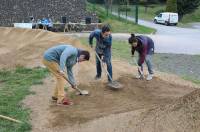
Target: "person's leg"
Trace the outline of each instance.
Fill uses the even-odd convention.
[[[152,59],[152,55],[147,55],[145,59],[145,60],[148,70],[149,73],[147,77],[147,80],[151,80],[153,77],[154,71],[153,70]]]
[[[97,56],[96,57],[96,72],[97,70],[96,79],[97,79],[101,77],[102,70],[101,65],[101,63]],[[98,55],[101,60],[102,55],[98,54]]]
[[[147,65],[149,74],[154,74],[152,62],[152,55],[147,55],[145,59],[145,61]]]
[[[56,102],[62,102],[62,100],[63,100],[65,96],[64,87],[65,81],[63,77],[58,73],[59,69],[59,65],[55,62],[52,61],[52,62],[45,60],[43,60],[44,65],[45,65],[56,78],[57,82],[56,81],[56,86],[54,90],[54,94],[53,96],[58,98],[58,101]]]

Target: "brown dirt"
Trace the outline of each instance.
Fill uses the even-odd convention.
[[[31,117],[31,121],[33,128],[33,132],[57,131],[62,132],[71,131],[80,132],[124,132],[135,131],[148,132],[155,131],[160,132],[164,131],[171,132],[176,131],[181,132],[185,130],[193,131],[198,130],[199,120],[199,101],[200,94],[199,90],[193,91],[198,87],[191,83],[183,80],[176,76],[163,73],[158,73],[153,81],[148,82],[143,80],[138,80],[134,79],[132,73],[136,73],[136,68],[127,64],[128,63],[115,60],[113,62],[114,79],[117,80],[125,86],[122,90],[114,91],[110,89],[106,86],[106,76],[104,75],[101,81],[94,81],[95,70],[94,59],[94,54],[92,54],[92,61],[80,64],[79,72],[76,76],[79,88],[89,90],[91,94],[88,96],[76,96],[74,91],[68,92],[68,96],[73,100],[74,105],[69,107],[64,107],[56,106],[55,103],[50,101],[51,93],[55,82],[51,75],[44,80],[44,84],[40,85],[32,86],[31,90],[35,92],[36,94],[28,96],[24,101],[25,106],[32,110]],[[87,48],[81,45],[79,41],[62,35],[44,31],[42,30],[31,30],[7,28],[0,28],[1,35],[0,38],[0,68],[12,68],[17,65],[21,65],[30,67],[41,66],[41,58],[44,51],[48,48],[59,43],[67,43],[72,44],[78,47]],[[75,67],[76,72],[77,67]]]

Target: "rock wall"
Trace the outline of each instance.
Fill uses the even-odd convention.
[[[97,22],[97,18],[96,18],[95,14],[93,14],[86,12],[86,4],[85,0],[0,0],[0,26],[12,26],[13,23],[28,22],[30,21],[30,16],[33,16],[36,20],[44,18],[49,16],[54,22],[61,21],[61,17],[64,16],[67,18],[67,22],[79,22],[87,16],[92,16],[92,20],[93,22]]]

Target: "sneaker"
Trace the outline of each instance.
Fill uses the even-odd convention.
[[[101,76],[96,75],[95,78],[95,80],[97,80],[101,79]]]
[[[153,78],[153,74],[148,74],[147,78],[145,79],[148,81],[152,80]]]
[[[73,102],[65,98],[61,101],[63,102],[58,102],[57,105],[62,106],[68,106],[73,105]]]

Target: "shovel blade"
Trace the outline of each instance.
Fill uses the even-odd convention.
[[[123,85],[116,81],[111,81],[113,82],[108,83],[108,86],[113,89],[120,89],[124,86]]]
[[[85,90],[81,90],[81,93],[79,92],[76,93],[76,95],[89,95],[89,91]]]

